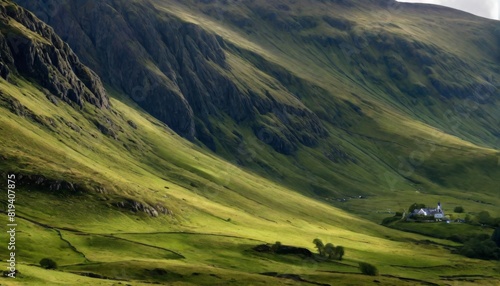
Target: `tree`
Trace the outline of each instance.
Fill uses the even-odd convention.
[[[271,250],[274,252],[275,252],[281,248],[282,244],[281,242],[277,241],[276,241],[274,245],[271,246]]]
[[[377,276],[378,274],[378,270],[375,266],[368,263],[360,262],[359,264],[359,268],[361,272],[362,273],[366,275],[373,276]]]
[[[331,259],[335,257],[335,246],[331,243],[327,243],[324,247],[324,253],[326,257],[327,255],[329,259]]]
[[[468,213],[465,218],[465,222],[468,223],[472,223],[473,221],[473,219]]]
[[[313,242],[318,250],[318,253],[322,256],[324,256],[324,247],[325,247],[322,241],[318,238],[317,238],[313,240]]]
[[[412,212],[416,209],[426,208],[425,204],[419,204],[416,203],[412,204],[409,208],[409,213],[414,213]]]
[[[478,222],[482,224],[488,225],[492,225],[493,221],[493,220],[489,212],[485,211],[481,211],[478,215]]]
[[[464,212],[464,208],[462,206],[458,206],[454,208],[454,212],[457,213],[462,213]]]
[[[492,237],[491,238],[496,244],[499,248],[500,246],[500,227],[497,227],[493,233]]]
[[[49,258],[44,258],[39,261],[41,267],[47,269],[56,269],[57,267],[57,263],[53,260]]]
[[[342,246],[337,246],[335,249],[335,256],[338,260],[342,260],[343,257],[345,253],[344,247]]]
[[[381,224],[386,226],[394,222],[402,220],[401,219],[401,217],[395,216],[391,217],[384,218]]]

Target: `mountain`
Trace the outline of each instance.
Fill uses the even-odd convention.
[[[498,148],[499,127],[498,92],[498,23],[460,14],[474,32],[471,39],[461,37],[456,25],[455,11],[444,9],[428,11],[417,6],[386,1],[330,2],[312,1],[311,11],[301,12],[306,2],[291,4],[266,4],[261,1],[246,1],[233,4],[215,1],[101,1],[69,2],[63,5],[54,2],[18,1],[56,29],[82,59],[110,85],[131,97],[145,110],[191,141],[199,141],[205,146],[228,159],[242,164],[249,151],[243,146],[249,137],[259,140],[283,155],[294,155],[299,150],[322,149],[321,161],[335,161],[327,169],[338,169],[337,161],[352,162],[355,157],[340,137],[355,132],[382,139],[395,137],[429,137],[407,130],[385,130],[384,121],[418,121],[431,134],[433,128],[485,148]],[[258,169],[264,166],[275,177],[284,176],[271,161],[257,155]],[[444,12],[448,17],[437,24],[433,19]],[[359,175],[372,182],[371,169]],[[303,170],[299,168],[292,171],[302,177]],[[341,183],[337,181],[329,190]]]
[[[19,235],[20,283],[111,285],[113,279],[136,284],[147,283],[266,285],[322,283],[373,283],[373,278],[358,275],[358,261],[374,262],[385,276],[375,278],[383,284],[442,283],[446,279],[473,279],[486,283],[498,282],[498,263],[473,260],[450,253],[457,243],[387,228],[378,224],[391,212],[404,210],[414,202],[433,204],[441,201],[446,211],[460,204],[473,215],[486,210],[498,218],[499,150],[499,23],[446,8],[384,1],[188,1],[134,0],[34,1],[1,1],[0,81],[1,173],[16,172],[18,179],[17,215],[27,235]],[[251,251],[257,244],[278,242],[313,249],[312,240],[319,237],[347,249],[343,263],[323,262],[294,256],[282,257]],[[48,272],[32,265],[47,256],[56,259],[62,271]],[[460,230],[484,232],[465,224]]]

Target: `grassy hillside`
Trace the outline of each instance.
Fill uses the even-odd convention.
[[[452,242],[431,239],[386,228],[324,203],[305,197],[206,153],[172,133],[165,126],[142,112],[130,107],[131,103],[119,98],[110,99],[115,112],[89,110],[82,114],[65,105],[54,107],[32,84],[20,81],[18,88],[4,81],[1,85],[3,98],[32,99],[34,113],[55,118],[58,133],[2,108],[2,137],[12,139],[2,141],[3,169],[23,174],[35,173],[50,178],[60,178],[88,188],[92,186],[105,190],[101,194],[90,189],[80,192],[65,190],[53,191],[33,185],[19,187],[17,200],[19,229],[18,248],[21,278],[15,281],[22,284],[90,283],[88,279],[74,274],[91,273],[124,281],[148,281],[210,284],[230,281],[234,284],[288,283],[292,281],[257,275],[264,272],[292,273],[313,281],[348,281],[354,279],[367,279],[358,274],[357,261],[368,261],[379,266],[382,273],[438,282],[438,275],[455,275],[459,268],[462,275],[491,275],[490,267],[498,267],[498,263],[474,261],[452,254],[445,248],[456,245]],[[346,259],[340,264],[309,261],[296,257],[264,256],[251,250],[257,244],[277,241],[313,249],[312,240],[317,237],[346,247]],[[96,114],[106,116],[123,129],[120,135],[136,141],[133,152],[126,152],[125,139],[114,139],[99,132],[89,121]],[[143,213],[117,208],[112,204],[126,199],[155,204],[160,204],[170,210],[169,214],[154,218]],[[33,266],[43,257],[51,257],[60,264],[54,275]],[[388,285],[402,285],[403,281],[389,277],[376,278]],[[75,122],[81,129],[81,135],[61,122]],[[86,141],[86,150],[76,139],[92,135],[93,140]],[[133,120],[137,130],[126,123]],[[53,161],[59,151],[62,159]],[[107,285],[105,280],[92,280]],[[496,206],[487,206],[492,213]],[[408,203],[417,198],[409,196]],[[27,143],[31,148],[22,150]]]
[[[45,90],[33,80],[14,73],[6,80],[0,78],[0,172],[17,174],[18,256],[20,276],[15,280],[0,278],[3,285],[144,285],[154,283],[180,285],[368,285],[378,281],[382,285],[496,285],[500,280],[500,263],[470,259],[451,253],[462,244],[417,233],[448,231],[447,224],[434,224],[415,230],[415,224],[406,227],[408,232],[380,226],[381,220],[417,202],[432,206],[440,200],[446,212],[460,205],[471,215],[486,210],[493,216],[500,217],[499,176],[497,77],[498,69],[493,32],[499,23],[449,11],[426,10],[417,5],[382,6],[378,1],[244,1],[226,5],[218,1],[158,1],[101,2],[117,22],[134,23],[131,11],[147,13],[152,18],[185,30],[197,45],[189,46],[189,53],[221,43],[222,50],[200,61],[199,73],[210,71],[228,79],[240,93],[230,93],[250,105],[242,104],[249,118],[238,120],[238,110],[219,104],[217,97],[201,97],[200,106],[179,90],[169,103],[189,101],[198,134],[192,138],[167,126],[164,114],[152,116],[152,109],[126,92],[127,88],[108,80],[109,109],[86,104],[79,108],[58,100],[48,100]],[[339,262],[253,251],[255,246],[276,241],[314,251],[314,238],[346,247],[346,256]],[[133,30],[133,50],[144,57],[137,69],[147,68],[170,85],[175,85],[158,62]],[[380,268],[380,277],[363,276],[358,269],[358,262],[369,262]],[[37,263],[46,256],[58,262],[58,270],[43,270]],[[467,28],[469,38],[451,28],[457,22]],[[477,88],[484,92],[485,98],[466,97]],[[493,230],[467,226],[466,231],[487,233]],[[213,147],[200,137],[200,132],[213,139]],[[172,73],[186,80],[184,73],[172,69]],[[225,56],[222,65],[216,61],[221,52]],[[203,85],[193,79],[193,86],[203,90]],[[346,54],[343,48],[360,45]],[[161,100],[152,106],[162,111]],[[6,196],[0,198],[5,212]]]

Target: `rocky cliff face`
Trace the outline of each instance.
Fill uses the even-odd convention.
[[[326,7],[313,13],[302,11],[300,1],[293,1],[284,5],[260,0],[233,2],[187,0],[183,1],[109,0],[56,1],[16,0],[47,22],[89,67],[96,71],[105,82],[127,94],[144,109],[167,124],[179,134],[193,141],[197,139],[213,150],[219,145],[237,146],[242,139],[232,135],[228,125],[249,127],[257,138],[284,154],[293,154],[301,145],[315,146],[329,134],[323,124],[331,124],[335,127],[350,128],[368,117],[358,105],[366,98],[383,106],[387,104],[413,116],[426,113],[425,123],[431,125],[443,121],[441,110],[453,105],[456,110],[468,108],[470,100],[483,109],[493,107],[498,97],[497,58],[487,56],[482,64],[475,59],[483,57],[479,53],[494,54],[497,50],[489,35],[463,41],[463,48],[468,53],[454,52],[446,41],[433,41],[434,29],[422,26],[422,31],[404,32],[414,27],[403,22],[387,25],[385,15],[397,18],[412,14],[413,6],[400,4],[391,0],[363,1],[316,1],[315,7]],[[256,43],[276,47],[279,59],[272,62],[260,53],[254,54],[228,37],[213,34],[209,25],[192,23],[167,8],[178,4],[188,10],[193,9],[193,15],[202,15]],[[472,134],[476,141],[494,145],[499,129],[486,121],[477,120],[461,127],[461,133]],[[290,58],[297,60],[316,59],[303,64],[323,76],[321,80],[314,80],[315,75],[285,66]],[[438,127],[457,136],[462,136],[450,122]],[[494,30],[498,25],[486,22],[478,24],[477,29]],[[271,36],[260,38],[254,31],[268,31]],[[252,73],[265,74],[260,78],[247,77]],[[377,25],[363,23],[364,16]],[[491,109],[485,117],[493,117],[496,111]],[[284,33],[291,37],[287,41],[279,35]],[[355,6],[364,11],[360,17]],[[235,66],[235,62],[244,63],[244,67]]]
[[[69,103],[73,103],[81,107],[85,101],[100,108],[106,108],[110,105],[103,86],[98,76],[79,61],[78,57],[72,51],[54,32],[51,28],[36,18],[33,14],[10,2],[4,1],[0,3],[0,75],[6,80],[14,73],[34,80],[51,93]]]
[[[20,4],[28,8],[53,27],[62,38],[67,41],[79,56],[108,83],[122,90],[152,115],[166,123],[179,134],[191,140],[196,138],[215,151],[214,129],[209,118],[219,119],[227,115],[237,123],[247,120],[254,122],[256,118],[277,111],[277,122],[266,124],[260,122],[251,124],[257,137],[270,145],[279,152],[288,154],[295,150],[297,144],[314,145],[319,137],[327,135],[318,117],[304,106],[297,108],[278,102],[270,96],[258,96],[263,91],[244,90],[236,85],[227,75],[230,71],[226,56],[228,48],[225,42],[219,37],[208,32],[193,24],[184,22],[170,15],[160,12],[147,2],[115,0],[103,1],[88,0],[84,1],[41,1],[20,0]],[[309,132],[299,131],[296,124],[290,124],[292,115],[303,120],[302,128],[309,128]]]

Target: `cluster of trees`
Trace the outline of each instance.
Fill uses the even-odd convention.
[[[452,240],[463,243],[463,247],[458,250],[458,253],[467,257],[488,260],[500,260],[500,227],[497,227],[491,236],[485,234],[464,236],[454,235],[451,238]]]
[[[323,243],[319,238],[315,238],[313,242],[318,250],[319,255],[326,258],[331,259],[342,260],[343,257],[345,253],[345,250],[343,246],[336,246],[336,247],[331,243],[323,244]]]
[[[474,258],[488,260],[500,260],[500,247],[487,235],[479,235],[472,238],[465,242],[463,246],[459,251],[459,253],[470,258]]]
[[[469,214],[466,215],[465,220],[468,223],[475,225],[479,225],[495,227],[500,227],[500,217],[492,217],[488,211],[482,211],[477,214],[478,215],[472,216]]]

